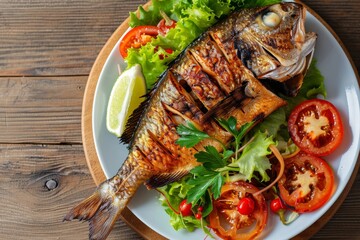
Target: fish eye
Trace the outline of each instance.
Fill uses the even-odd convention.
[[[280,16],[277,13],[270,11],[263,14],[262,19],[263,23],[268,27],[269,27],[273,28],[278,26],[280,24],[281,20]]]

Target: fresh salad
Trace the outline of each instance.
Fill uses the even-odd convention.
[[[299,214],[316,210],[326,203],[334,190],[334,175],[331,167],[322,157],[331,154],[341,143],[343,136],[343,127],[339,112],[333,104],[317,97],[327,98],[324,80],[313,59],[298,96],[292,98],[282,97],[288,101],[288,105],[277,110],[259,124],[247,123],[237,130],[235,118],[218,119],[218,123],[233,136],[233,141],[225,144],[218,140],[223,147],[222,152],[209,145],[195,155],[197,161],[203,164],[192,169],[188,175],[179,181],[157,189],[161,194],[160,200],[166,212],[170,217],[169,224],[176,230],[184,229],[190,231],[201,227],[210,237],[215,234],[224,239],[247,239],[257,237],[267,225],[268,214],[277,214],[283,224],[291,224]],[[146,81],[146,87],[149,91],[161,74],[174,59],[195,39],[208,28],[235,9],[273,4],[280,1],[273,0],[165,0],[154,0],[147,10],[140,6],[138,10],[139,14],[130,13],[130,25],[132,29],[124,36],[119,46],[119,50],[129,68],[139,64]],[[180,137],[177,142],[181,146],[192,147],[201,141],[211,137],[189,123],[176,128]]]

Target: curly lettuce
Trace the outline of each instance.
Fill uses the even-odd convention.
[[[129,49],[127,58],[125,60],[129,68],[137,63],[142,66],[143,73],[147,83],[147,88],[150,89],[158,79],[159,75],[167,69],[167,65],[172,61],[193,41],[208,28],[213,25],[221,18],[227,15],[232,11],[239,8],[261,6],[281,2],[278,0],[187,0],[153,0],[147,11],[141,5],[138,9],[138,15],[134,12],[130,14],[130,20],[129,25],[132,27],[143,25],[156,25],[161,19],[160,11],[164,12],[173,19],[177,21],[176,27],[172,29],[164,36],[159,35],[144,46],[138,49]],[[170,55],[164,49],[172,49],[173,51]],[[159,57],[161,54],[163,57]]]

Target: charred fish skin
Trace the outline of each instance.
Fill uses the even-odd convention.
[[[302,84],[302,81],[311,62],[317,36],[314,32],[305,33],[304,21],[305,23],[306,10],[301,4],[295,3],[282,3],[266,7],[249,10],[242,18],[237,18],[236,15],[231,16],[237,19],[232,21],[237,32],[235,42],[238,56],[246,67],[251,70],[258,79],[265,79],[280,82],[286,95],[295,96]]]
[[[304,58],[308,59],[313,47],[314,33],[303,37],[296,32],[303,32],[304,7],[295,3],[282,3],[271,6],[244,10],[231,14],[227,19],[212,27],[186,49],[161,77],[146,101],[135,111],[128,127],[122,139],[129,143],[129,155],[115,176],[101,184],[92,195],[77,205],[65,216],[64,220],[80,219],[89,221],[89,239],[106,239],[116,221],[138,188],[144,184],[150,189],[178,180],[199,164],[194,155],[208,145],[220,149],[219,143],[213,140],[206,140],[191,148],[181,147],[176,142],[179,137],[176,127],[189,121],[203,131],[225,143],[231,140],[231,135],[219,126],[214,118],[227,118],[231,116],[236,117],[238,126],[251,121],[259,121],[287,103],[265,87],[256,79],[265,76],[276,81],[284,76],[270,78],[283,73],[293,73],[284,83],[296,78],[296,84],[301,85],[303,72],[291,71],[287,68],[303,70],[303,67],[295,67],[290,64]],[[270,42],[269,39],[279,37],[288,39]],[[260,24],[265,24],[260,30]],[[277,26],[283,26],[278,31]]]

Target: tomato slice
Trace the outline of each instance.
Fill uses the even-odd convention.
[[[169,30],[176,27],[176,21],[169,18],[171,17],[167,16],[165,12],[161,11],[160,12],[160,13],[163,18],[164,19],[160,20],[157,26],[158,27],[160,32],[162,35],[166,35]]]
[[[176,21],[169,19],[163,19],[158,23],[157,27],[159,28],[161,34],[166,35],[169,30],[173,28],[175,28],[176,24]]]
[[[120,43],[119,47],[120,53],[124,59],[127,55],[127,50],[130,48],[139,48],[147,43],[151,41],[152,38],[156,37],[159,33],[159,28],[155,26],[138,26],[133,28],[125,35]]]
[[[333,152],[340,144],[343,138],[344,131],[342,121],[338,111],[334,105],[327,101],[319,99],[314,99],[305,101],[297,106],[292,112],[289,117],[288,124],[288,129],[292,139],[299,148],[305,152],[318,156],[325,156]]]
[[[222,188],[220,197],[213,201],[213,210],[208,217],[209,227],[220,237],[224,239],[252,239],[259,235],[265,227],[266,225],[268,215],[267,206],[264,196],[262,194],[254,195],[253,194],[259,191],[256,187],[251,184],[241,181],[226,183]],[[251,198],[254,202],[254,208],[252,212],[248,214],[241,214],[237,209],[240,201],[244,198]]]
[[[285,169],[284,173],[278,184],[281,198],[286,204],[293,207],[296,212],[307,212],[316,210],[325,204],[332,194],[334,186],[334,176],[331,168],[326,161],[318,157],[306,153],[300,152],[299,154],[286,160]]]

